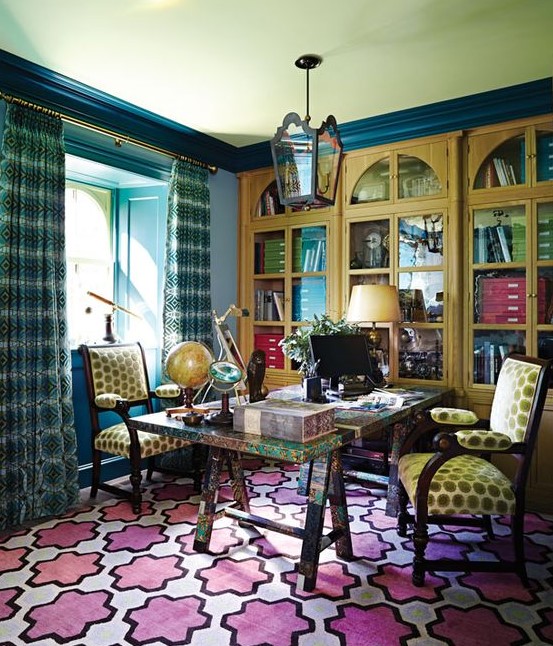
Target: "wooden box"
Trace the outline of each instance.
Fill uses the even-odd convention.
[[[318,404],[272,398],[259,402],[235,407],[233,424],[236,431],[298,442],[306,442],[314,438],[335,430],[335,404]]]

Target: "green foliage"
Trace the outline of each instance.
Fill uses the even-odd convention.
[[[315,315],[313,320],[308,322],[308,324],[297,328],[290,334],[282,339],[279,344],[282,348],[284,354],[290,359],[298,363],[298,372],[305,376],[310,376],[314,374],[316,367],[312,364],[309,345],[309,338],[311,334],[321,335],[354,334],[359,332],[359,326],[348,322],[343,317],[334,323],[327,314],[319,316]]]

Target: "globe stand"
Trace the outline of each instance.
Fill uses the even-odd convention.
[[[233,414],[230,410],[229,405],[229,396],[228,392],[223,392],[221,398],[221,410],[215,413],[208,415],[207,420],[208,424],[221,425],[232,425],[233,421]]]
[[[184,388],[184,397],[185,395],[184,407],[188,409],[192,409],[193,408],[193,404],[195,393],[194,389],[191,387],[188,387]]]

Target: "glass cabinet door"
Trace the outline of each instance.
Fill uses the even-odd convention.
[[[257,217],[261,217],[275,215],[280,215],[285,213],[285,208],[281,204],[279,198],[276,180],[274,180],[262,191],[256,204],[254,216]]]
[[[390,157],[387,156],[372,165],[362,174],[354,188],[351,199],[351,204],[368,203],[382,201],[390,199]]]
[[[482,163],[475,177],[473,188],[478,189],[519,185],[526,183],[526,143],[525,134],[521,133],[500,144],[489,153]]]
[[[539,129],[536,133],[536,170],[538,182],[553,181],[553,125],[548,129]]]
[[[286,232],[282,229],[258,232],[254,236],[254,300],[253,317],[255,322],[285,321],[284,306],[285,276],[286,264]]]
[[[535,287],[531,292],[530,302],[535,301],[537,326],[537,353],[539,357],[548,359],[553,358],[553,201],[538,202],[536,207],[537,217],[536,239],[537,259],[537,275]]]
[[[526,333],[524,329],[513,329],[495,330],[478,329],[474,331],[473,344],[473,383],[495,385],[504,358],[511,352],[526,354]]]
[[[507,263],[526,262],[526,210],[524,205],[508,205],[510,206],[481,208],[473,210],[473,260],[475,264]]]
[[[474,312],[472,318],[473,384],[495,384],[503,360],[509,352],[527,353],[545,358],[553,358],[553,201],[536,200],[523,203],[475,208],[472,213],[473,235],[472,292]]]
[[[442,191],[442,184],[438,175],[434,169],[427,163],[416,156],[404,154],[398,154],[398,196],[400,199],[418,197],[426,197],[440,194]]]
[[[468,166],[470,183],[469,189],[479,191],[489,189],[503,190],[508,186],[512,190],[517,187],[530,187],[553,181],[553,124],[546,123],[539,126],[529,126],[477,135],[469,138]]]
[[[389,268],[390,261],[389,252],[390,228],[390,222],[388,218],[384,219],[358,222],[351,223],[349,230],[349,270]]]
[[[398,374],[400,378],[407,378],[440,381],[444,378],[444,264],[443,213],[428,213],[398,218],[398,284],[401,318],[399,339]]]
[[[527,338],[526,327],[529,321],[527,309],[528,277],[526,264],[527,258],[527,212],[525,203],[475,208],[472,213],[472,270],[473,330],[472,335],[473,361],[472,378],[473,384],[495,384],[503,360],[508,353],[526,351]]]
[[[426,144],[416,145],[360,157],[355,157],[346,160],[346,194],[349,205],[369,205],[386,201],[394,202],[398,200],[445,197],[447,192],[447,143],[443,141],[435,141]]]
[[[291,293],[291,321],[298,322],[313,319],[315,315],[319,316],[325,313],[327,308],[327,282],[326,278],[327,262],[327,227],[323,225],[292,227],[292,270]]]

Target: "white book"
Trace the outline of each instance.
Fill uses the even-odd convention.
[[[506,237],[504,225],[497,225],[496,230],[499,241],[501,248],[504,262],[511,262],[512,260],[511,255]]]

